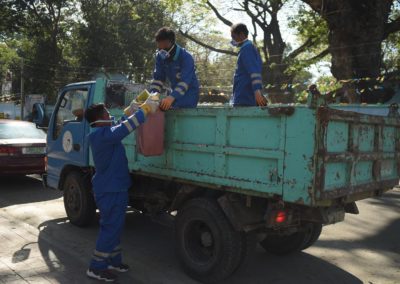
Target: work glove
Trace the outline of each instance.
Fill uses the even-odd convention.
[[[139,108],[140,105],[134,100],[132,100],[132,101],[128,107],[124,109],[124,112],[125,116],[129,117],[130,116],[136,112]]]
[[[143,103],[140,107],[144,112],[146,116],[150,114],[154,113],[158,110],[159,106],[159,100],[156,100],[150,96],[151,97],[148,97],[144,104]]]
[[[130,105],[126,108],[124,109],[124,113],[126,116],[130,116],[136,112],[140,107],[141,104],[145,103],[145,101],[149,98],[151,98],[152,101],[159,101],[160,95],[160,93],[151,93],[151,94],[145,89],[133,100],[131,101]]]
[[[137,103],[144,103],[150,95],[150,94],[147,89],[144,89],[135,99]]]

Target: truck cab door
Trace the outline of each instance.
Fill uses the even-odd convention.
[[[47,172],[47,185],[52,188],[58,188],[59,184],[59,180],[63,169],[67,166],[88,167],[88,154],[86,134],[88,130],[89,126],[84,117],[84,112],[88,103],[88,99],[92,89],[90,84],[84,85],[80,84],[66,87],[61,93],[50,121],[47,138],[47,157],[48,161]]]

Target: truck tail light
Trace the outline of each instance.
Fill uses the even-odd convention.
[[[279,224],[282,223],[284,223],[287,219],[287,215],[286,211],[281,211],[283,210],[279,211],[278,211],[275,217],[275,222]]]
[[[0,156],[13,156],[21,153],[21,149],[16,147],[8,146],[0,146]]]

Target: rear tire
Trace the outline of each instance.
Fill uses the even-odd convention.
[[[95,217],[96,207],[93,195],[91,189],[90,183],[87,178],[83,177],[81,173],[74,171],[67,174],[62,187],[63,191],[63,197],[65,210],[68,217],[71,223],[77,226],[82,227],[92,224]]]
[[[299,231],[289,235],[274,235],[266,236],[266,238],[259,243],[267,252],[277,255],[284,255],[301,251],[309,247],[315,243],[319,237],[322,229],[322,225],[317,223],[306,223]]]
[[[242,260],[246,255],[247,244],[243,232],[235,231],[216,201],[204,198],[197,198],[189,201],[184,206],[178,213],[176,220],[176,243],[177,253],[185,271],[192,277],[204,283],[215,283],[227,278],[237,269]]]
[[[308,236],[309,234],[309,239],[307,240],[306,241],[301,249],[302,250],[304,250],[308,248],[314,244],[318,239],[322,231],[322,224],[318,223],[309,223],[308,226],[309,224],[308,231],[309,229]]]

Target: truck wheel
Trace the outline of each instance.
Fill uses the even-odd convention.
[[[260,244],[267,252],[278,255],[283,255],[292,253],[300,251],[309,247],[317,240],[321,232],[322,224],[308,223],[304,224],[300,231],[297,232],[290,235],[283,236],[275,235],[267,236]]]
[[[301,249],[302,250],[306,249],[313,245],[318,239],[322,231],[322,224],[318,223],[308,223],[308,227],[307,228],[309,237],[303,245]]]
[[[87,179],[86,179],[79,173],[74,171],[69,173],[65,179],[62,187],[63,191],[63,197],[65,210],[68,217],[71,223],[78,226],[83,227],[88,225],[92,223],[94,219],[96,211],[95,201],[90,189],[90,185]]]
[[[242,232],[235,231],[232,226],[215,200],[200,198],[189,200],[186,204],[178,213],[176,221],[176,243],[177,253],[184,268],[187,273],[194,278],[202,282],[209,283],[213,283],[218,282],[228,277],[234,272],[241,262],[242,258],[246,256],[245,250],[247,246],[242,242],[246,241]]]

